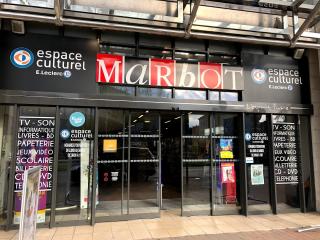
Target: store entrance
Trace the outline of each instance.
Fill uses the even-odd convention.
[[[166,112],[161,114],[161,209],[166,210],[179,215],[181,212],[181,113],[175,112]]]

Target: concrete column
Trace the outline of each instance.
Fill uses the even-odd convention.
[[[320,67],[320,60],[319,62],[320,52],[317,50],[308,50],[309,68],[310,90],[311,98],[311,102],[314,107],[314,113],[311,117],[312,144],[313,154],[314,169],[315,181],[316,207],[317,211],[320,211],[320,75],[319,71]]]

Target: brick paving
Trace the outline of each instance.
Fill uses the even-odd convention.
[[[311,231],[298,233],[297,230],[289,229],[283,230],[277,230],[263,231],[247,232],[231,233],[217,234],[205,235],[187,236],[183,237],[163,238],[160,240],[320,240],[320,229]]]
[[[152,239],[171,240],[265,240],[307,240],[320,239],[320,229],[301,233],[296,232],[300,228],[320,224],[320,213],[310,213],[306,214],[298,213],[282,214],[274,215],[270,214],[264,215],[254,215],[246,217],[237,215],[219,216],[204,216],[182,217],[163,212],[161,218],[153,219],[144,219],[115,222],[108,222],[98,223],[93,226],[86,225],[84,226],[60,227],[50,229],[46,228],[41,228],[37,229],[37,236],[36,240],[148,240]],[[9,231],[0,231],[0,240],[18,240],[18,230],[11,230]]]

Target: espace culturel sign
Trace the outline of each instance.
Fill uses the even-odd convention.
[[[165,87],[197,88],[204,89],[217,89],[240,90],[244,90],[243,67],[226,66],[222,64],[212,63],[205,63],[201,62],[197,63],[179,63],[174,60],[149,58],[149,60],[143,60],[131,58],[125,58],[124,56],[107,54],[97,54],[96,73],[96,82],[101,83],[122,84],[146,86]]]
[[[33,91],[64,92],[91,93],[95,93],[96,89],[94,79],[92,84],[87,84],[93,77],[95,73],[95,62],[98,45],[96,40],[71,38],[36,34],[28,34],[24,36],[18,36],[11,34],[0,35],[0,66],[2,77],[2,81],[0,81],[0,88],[3,89]]]

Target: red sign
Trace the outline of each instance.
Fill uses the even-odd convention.
[[[221,163],[221,173],[222,193],[224,201],[226,204],[230,203],[234,203],[237,201],[236,192],[236,175],[234,165],[234,163]]]
[[[178,87],[189,88],[212,89],[244,90],[243,68],[236,66],[226,66],[222,64],[201,62],[197,63],[179,63],[174,60],[162,59],[154,59],[145,60],[130,58],[125,58],[124,56],[107,54],[97,54],[96,75],[96,82],[101,83],[122,84],[148,86],[161,87]]]
[[[200,62],[199,67],[200,88],[209,89],[222,89],[223,84],[222,83],[222,66],[221,64],[209,63],[201,63]]]
[[[106,54],[97,54],[96,76],[97,82],[106,83],[113,83],[124,84],[123,74],[124,62],[124,57],[122,56]]]
[[[175,61],[173,60],[154,59],[150,59],[150,77],[151,81],[150,85],[153,86],[174,87],[175,85]]]

